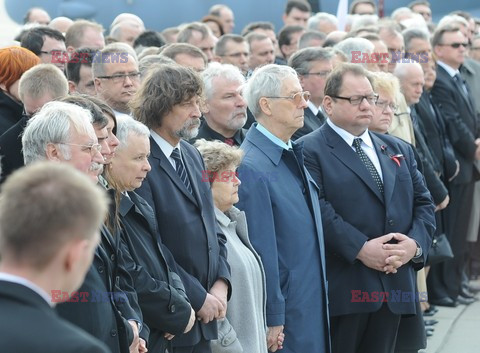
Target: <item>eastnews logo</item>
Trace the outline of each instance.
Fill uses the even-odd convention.
[[[52,58],[51,63],[111,63],[128,63],[128,52],[122,53],[107,53],[103,54],[99,51],[93,54],[91,53],[80,53],[74,52],[70,54],[66,52],[62,51],[51,51]]]
[[[362,63],[366,64],[373,63],[426,63],[429,61],[429,57],[428,53],[409,53],[398,51],[393,51],[389,53],[363,53],[360,51],[352,51],[352,63]],[[391,59],[389,58],[391,53]]]
[[[125,293],[113,292],[94,291],[88,292],[79,292],[75,291],[71,293],[59,290],[51,290],[51,300],[53,303],[72,302],[100,302],[104,303],[113,301],[123,303],[128,302],[128,299]]]
[[[372,292],[357,290],[351,290],[351,296],[352,294],[351,302],[354,303],[377,302],[400,302],[404,303],[413,302],[428,302],[428,292],[413,292],[409,291],[393,290],[389,292],[383,291],[372,291]]]

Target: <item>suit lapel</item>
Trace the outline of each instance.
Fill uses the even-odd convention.
[[[396,171],[398,167],[394,161],[390,158],[389,154],[395,155],[397,151],[388,151],[387,144],[376,135],[370,133],[371,138],[378,157],[381,166],[383,179],[384,189],[384,196],[385,204],[388,204],[392,197],[396,179]],[[382,150],[382,146],[386,146],[386,151]]]
[[[152,157],[156,159],[158,163],[157,166],[164,170],[164,171],[181,192],[191,201],[195,204],[197,204],[196,200],[191,193],[190,193],[169,161],[152,137],[151,138],[151,153]],[[188,168],[187,167],[187,171],[190,175]]]
[[[182,154],[186,169],[190,179],[191,186],[197,202],[197,204],[201,209],[202,207],[202,200],[198,183],[199,182],[198,177],[195,173],[195,167],[194,162],[190,155],[184,151],[186,149],[182,149]],[[200,182],[204,182],[202,181],[200,180]],[[186,188],[185,186],[185,190],[187,190]]]
[[[332,148],[331,153],[348,168],[358,176],[372,191],[383,203],[385,198],[381,194],[376,184],[368,170],[354,150],[326,123],[322,128],[327,144]]]

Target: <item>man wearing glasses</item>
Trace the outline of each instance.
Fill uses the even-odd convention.
[[[216,44],[214,49],[214,53],[220,63],[225,64],[231,64],[239,68],[244,76],[246,76],[249,69],[248,64],[249,56],[250,56],[248,44],[244,37],[238,35],[232,34],[227,34],[222,36]]]
[[[373,91],[370,76],[360,65],[344,64],[335,69],[327,79],[323,104],[328,120],[321,128],[300,139],[304,144],[306,166],[318,185],[326,245],[326,264],[329,283],[329,304],[332,341],[332,352],[344,353],[365,352],[389,353],[394,351],[396,338],[401,315],[422,315],[416,311],[415,271],[423,267],[435,228],[434,207],[429,193],[417,168],[411,147],[400,139],[387,135],[379,135],[368,131],[378,97]]]
[[[21,38],[21,46],[31,51],[39,57],[42,63],[51,63],[58,67],[63,73],[68,59],[65,43],[65,39],[61,32],[51,28],[42,26],[33,28],[24,33]]]
[[[322,126],[326,119],[322,106],[321,107],[324,96],[324,89],[327,76],[329,75],[333,68],[332,63],[333,54],[330,49],[320,48],[305,48],[293,54],[288,63],[298,74],[303,89],[310,92],[311,96],[304,111],[304,126],[295,132],[292,139],[295,140],[317,129]]]
[[[99,97],[106,101],[109,106],[113,109],[117,117],[124,115],[130,115],[130,109],[127,105],[138,89],[140,84],[140,75],[137,58],[131,47],[122,43],[114,43],[107,46],[94,57],[92,67],[96,92]]]
[[[303,147],[291,141],[292,134],[303,126],[305,109],[311,93],[303,90],[295,71],[291,67],[270,64],[256,70],[248,81],[244,90],[244,96],[257,121],[249,130],[241,146],[245,156],[238,170],[239,178],[242,182],[239,191],[240,202],[236,205],[246,213],[250,240],[262,259],[265,271],[267,287],[266,318],[267,322],[267,345],[271,353],[281,348],[277,343],[277,337],[283,330],[285,337],[282,352],[330,352],[324,241],[318,197],[318,189],[303,163]]]

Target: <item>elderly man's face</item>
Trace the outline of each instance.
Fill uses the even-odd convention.
[[[360,103],[355,105],[351,104],[348,100],[325,96],[323,103],[325,111],[333,123],[356,136],[360,136],[368,127],[372,119],[374,107],[372,100],[368,101],[363,98]],[[351,73],[346,73],[343,78],[342,86],[337,96],[348,98],[366,96],[373,99],[374,95],[373,89],[368,79],[364,76],[358,76]]]
[[[228,80],[222,77],[217,77],[212,80],[213,92],[212,97],[207,99],[206,106],[208,110],[205,114],[205,117],[209,126],[226,137],[231,137],[236,131],[244,126],[247,120],[246,111],[246,102],[242,96],[240,91],[242,83]]]
[[[221,58],[221,62],[225,64],[231,64],[237,67],[241,70],[243,74],[246,74],[248,70],[248,66],[249,52],[248,43],[244,41],[239,43],[231,40],[226,43],[225,48],[225,54]]]
[[[401,88],[406,100],[407,104],[410,105],[418,103],[423,91],[423,87],[425,83],[423,70],[417,66],[412,66],[407,72],[405,76],[400,78]]]
[[[466,37],[459,31],[455,32],[448,32],[444,33],[440,42],[435,48],[435,53],[439,60],[443,62],[457,70],[464,61],[466,53],[466,46],[468,42]]]
[[[233,12],[229,9],[225,8],[223,8],[220,13],[220,17],[222,24],[223,29],[225,33],[230,33],[232,32],[235,25],[234,20],[234,16]]]
[[[63,145],[62,147],[67,149],[69,153],[63,154],[64,149],[59,149],[57,157],[60,161],[68,163],[78,170],[88,175],[96,182],[98,181],[98,176],[102,170],[101,166],[104,162],[104,159],[100,152],[98,148],[97,150],[98,142],[92,124],[86,127],[87,132],[78,132],[75,128],[71,128],[70,139],[65,143],[58,145]]]
[[[314,104],[318,107],[323,99],[324,95],[324,90],[327,76],[329,75],[333,68],[331,60],[319,60],[311,63],[310,69],[306,75],[301,76],[301,82],[303,89],[311,93],[311,99]]]
[[[97,93],[115,110],[125,113],[129,113],[128,103],[136,92],[140,84],[140,77],[137,63],[132,56],[128,55],[128,59],[126,62],[108,63],[104,63],[104,73],[103,78],[95,78],[95,85]]]
[[[297,77],[289,77],[282,82],[282,88],[278,99],[268,99],[271,115],[266,118],[274,120],[275,124],[283,130],[291,132],[291,135],[304,125],[304,110],[307,106],[307,101],[302,96],[302,87]]]

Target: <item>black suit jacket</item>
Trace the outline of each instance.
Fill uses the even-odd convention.
[[[474,165],[476,146],[474,142],[478,134],[478,130],[479,126],[474,108],[471,103],[465,96],[460,87],[456,84],[454,79],[450,76],[444,68],[438,65],[437,70],[437,77],[431,92],[433,100],[442,112],[445,119],[447,134],[454,148],[455,155],[460,164],[460,170],[459,175],[451,182],[454,184],[461,184],[470,183],[478,179],[479,175],[477,170]]]
[[[122,252],[127,262],[127,269],[130,273],[134,281],[145,322],[149,326],[150,330],[148,349],[154,352],[164,352],[168,345],[168,341],[163,337],[166,332],[176,335],[182,335],[190,318],[191,309],[180,278],[175,272],[176,266],[174,262],[171,267],[163,253],[168,252],[168,260],[174,259],[161,242],[155,215],[151,207],[140,196],[133,192],[128,192],[129,197],[122,195],[119,211],[123,229],[122,234]]]
[[[103,226],[101,245],[97,247],[93,262],[88,271],[84,281],[78,292],[84,292],[88,293],[86,301],[78,300],[57,305],[57,310],[60,316],[80,327],[107,344],[112,352],[128,353],[130,345],[133,339],[133,333],[128,320],[135,320],[141,322],[137,300],[133,289],[129,286],[127,291],[119,290],[120,285],[125,288],[128,280],[120,279],[128,275],[123,269],[120,274],[116,267],[117,257],[112,238],[107,229]],[[141,336],[148,339],[145,334]],[[105,250],[105,246],[110,249]]]
[[[105,353],[110,352],[104,344],[77,327],[59,317],[44,299],[31,289],[19,284],[0,280],[0,311],[2,318],[0,322],[0,348],[1,352],[28,353],[37,352],[60,353]]]
[[[22,116],[23,109],[23,105],[16,102],[8,96],[0,89],[0,136],[10,129],[14,125],[19,121]]]
[[[292,137],[292,140],[296,140],[301,137],[319,128],[323,125],[326,120],[325,115],[319,110],[319,116],[313,114],[312,110],[308,107],[304,109],[304,126],[296,131]]]
[[[28,120],[28,116],[22,116],[22,118],[6,132],[0,137],[0,151],[2,170],[0,178],[0,183],[3,183],[10,174],[24,165],[24,160],[23,158],[21,136],[26,126]]]
[[[163,242],[173,255],[177,264],[184,269],[185,273],[180,273],[188,297],[194,310],[198,311],[203,305],[207,292],[217,280],[223,278],[229,283],[230,271],[227,261],[226,239],[217,226],[215,217],[213,200],[208,180],[204,180],[204,162],[198,150],[187,142],[182,140],[180,146],[183,161],[190,180],[193,191],[193,196],[188,190],[156,142],[151,138],[151,153],[149,160],[152,168],[142,185],[136,192],[153,207],[157,219],[161,236]],[[202,337],[206,340],[217,339],[217,325],[214,321],[207,324],[197,322],[192,330],[187,334],[179,336],[174,339],[173,346],[195,345]]]
[[[372,177],[356,153],[328,124],[324,124],[321,128],[300,139],[304,144],[305,163],[320,189],[320,202],[326,247],[326,265],[329,284],[329,307],[331,316],[373,312],[379,310],[383,303],[379,298],[368,301],[362,300],[362,293],[367,291],[369,300],[374,292],[389,292],[388,307],[395,314],[416,314],[415,298],[409,296],[415,294],[416,278],[414,271],[423,267],[431,244],[431,238],[435,229],[434,206],[429,193],[424,184],[423,177],[417,169],[412,149],[403,141],[395,137],[370,133],[382,170],[384,189],[384,196],[382,196]],[[410,262],[399,268],[397,273],[393,275],[373,270],[355,258],[367,240],[392,232],[399,232],[407,235],[415,240],[423,250],[421,261],[416,263]],[[399,159],[399,166],[390,156],[402,153],[405,159]],[[404,292],[407,297],[400,297]]]

